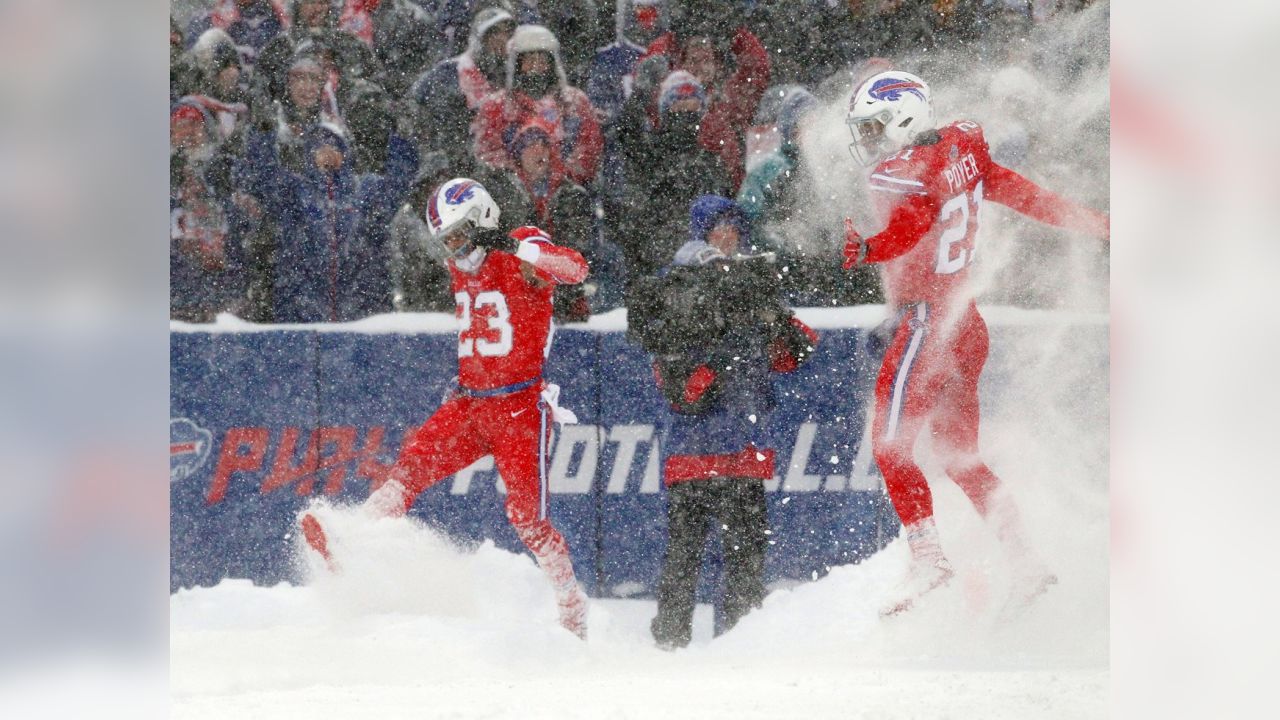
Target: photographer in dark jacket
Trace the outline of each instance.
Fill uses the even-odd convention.
[[[689,241],[676,252],[674,264],[659,278],[641,281],[637,296],[645,306],[628,333],[655,356],[655,375],[672,411],[665,420],[662,446],[664,484],[668,492],[668,548],[657,590],[658,610],[650,628],[658,645],[669,650],[690,642],[696,586],[709,524],[713,518],[722,529],[725,575],[721,598],[726,630],[764,599],[763,573],[768,531],[764,481],[774,476],[774,452],[765,442],[769,416],[776,404],[770,373],[793,371],[811,355],[818,336],[778,300],[778,276],[770,257],[743,255],[749,228],[740,207],[727,198],[706,194],[692,203]]]

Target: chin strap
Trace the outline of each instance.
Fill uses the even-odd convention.
[[[473,273],[477,271],[484,260],[487,252],[482,248],[473,248],[466,256],[452,259],[453,264],[461,271],[469,273]]]

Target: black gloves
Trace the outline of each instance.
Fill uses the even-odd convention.
[[[519,245],[519,241],[498,229],[494,228],[477,228],[473,242],[476,247],[505,252],[511,254],[515,254]]]

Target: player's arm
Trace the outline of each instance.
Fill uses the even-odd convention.
[[[535,226],[522,226],[505,235],[496,230],[481,230],[475,242],[479,246],[511,254],[532,266],[543,278],[558,284],[578,284],[588,276],[589,266],[581,254],[574,249],[553,244],[547,234]]]
[[[1109,240],[1109,215],[1081,206],[1040,186],[1014,171],[990,160],[985,176],[985,197],[1013,209],[1022,214],[1044,223]]]
[[[868,238],[864,238],[853,228],[852,219],[845,218],[845,270],[861,263],[878,263],[888,261],[905,254],[930,230],[939,212],[938,202],[928,194],[904,194],[891,211],[887,226],[880,232]]]

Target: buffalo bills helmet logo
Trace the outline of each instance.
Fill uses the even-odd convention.
[[[474,181],[466,180],[446,190],[444,197],[446,203],[452,205],[458,205],[473,197],[476,184]]]
[[[867,92],[870,97],[877,100],[895,101],[901,99],[901,93],[908,92],[914,94],[922,100],[927,100],[922,91],[925,86],[918,82],[902,78],[884,78],[875,82]]]
[[[204,464],[211,452],[212,434],[187,418],[171,418],[170,426],[171,436],[170,446],[171,466],[171,483],[178,482],[190,476]]]
[[[437,194],[432,194],[428,203],[428,218],[433,231],[438,231],[442,225],[442,221],[437,204]]]

